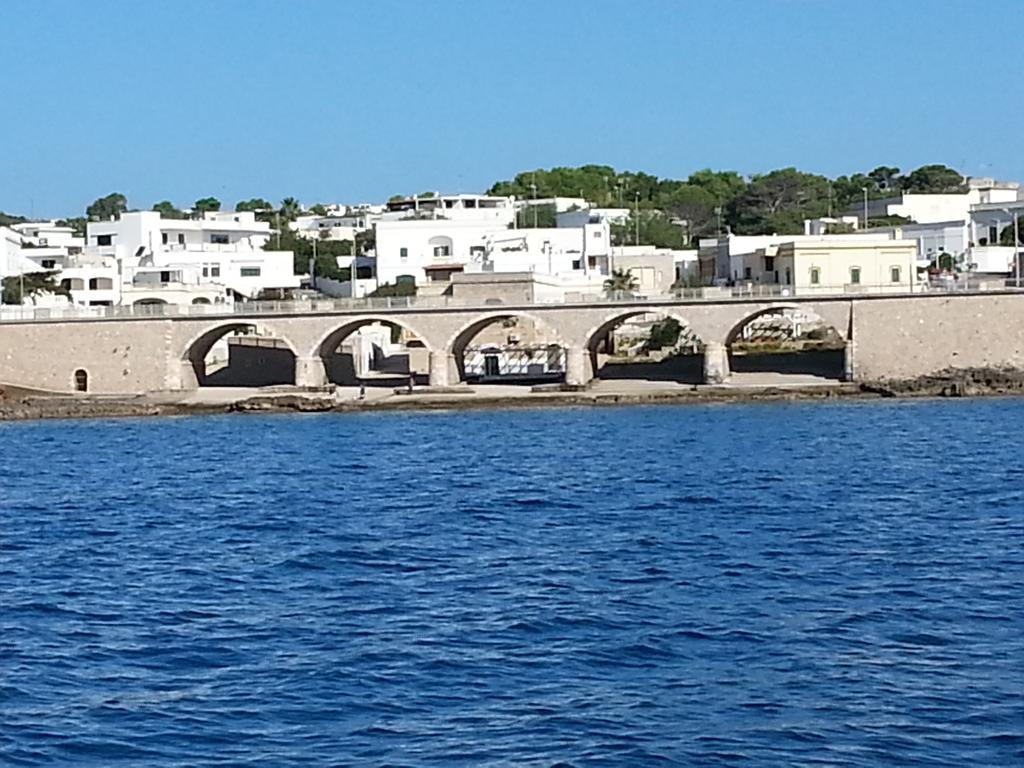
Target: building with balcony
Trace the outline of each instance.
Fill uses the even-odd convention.
[[[292,251],[262,250],[273,234],[268,223],[256,220],[253,212],[208,212],[200,219],[163,219],[157,211],[126,212],[113,221],[91,222],[87,225],[86,253],[94,256],[113,257],[127,281],[142,268],[198,275],[199,280],[228,289],[239,299],[245,300],[299,288],[299,277],[294,274]]]
[[[443,217],[432,215],[395,218],[384,217],[375,224],[376,252],[376,273],[379,284],[410,282],[417,284],[447,284],[453,274],[461,272],[535,272],[553,275],[572,273],[607,275],[610,249],[610,232],[606,221],[573,228],[510,229],[511,220],[504,217]]]

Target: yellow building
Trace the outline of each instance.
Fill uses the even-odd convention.
[[[797,294],[852,292],[883,292],[904,293],[922,290],[922,282],[916,274],[917,242],[908,240],[894,240],[862,236],[842,239],[800,237],[764,247],[738,257],[736,283],[788,286]]]

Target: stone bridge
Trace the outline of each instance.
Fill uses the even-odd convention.
[[[380,322],[401,326],[419,338],[430,353],[430,385],[443,386],[460,382],[462,352],[480,330],[498,320],[515,317],[530,319],[566,350],[566,382],[583,386],[595,376],[597,345],[614,326],[633,316],[652,312],[675,318],[703,341],[705,381],[716,382],[729,377],[728,347],[750,320],[781,308],[798,308],[827,322],[846,343],[845,376],[852,380],[919,376],[949,367],[990,366],[1021,366],[1024,361],[1024,293],[1001,291],[988,293],[796,297],[779,300],[706,299],[462,307],[396,307],[385,310],[340,309],[246,313],[244,304],[229,314],[188,314],[153,317],[56,319],[0,323],[0,382],[57,391],[74,391],[76,372],[86,372],[89,392],[117,394],[197,388],[202,360],[215,342],[233,331],[254,325],[287,346],[295,358],[295,384],[312,387],[327,384],[326,360],[345,337],[364,325]]]

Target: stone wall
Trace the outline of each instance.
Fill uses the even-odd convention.
[[[1002,294],[928,294],[912,299],[867,299],[854,301],[855,379],[860,380],[901,379],[926,375],[948,368],[995,367],[1024,368],[1024,295]]]
[[[60,392],[74,391],[75,370],[87,371],[89,393],[135,393],[165,389],[167,380],[167,349],[172,320],[161,319],[125,322],[87,321],[0,324],[0,382],[30,386]]]

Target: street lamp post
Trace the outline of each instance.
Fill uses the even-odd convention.
[[[863,229],[866,230],[868,229],[868,187],[862,187],[863,193],[863,209],[864,213],[863,218]]]
[[[1014,251],[1015,273],[1015,279],[1016,287],[1020,289],[1021,283],[1021,275],[1019,249],[1020,240],[1019,227],[1019,218],[1014,212],[1013,216],[1014,234]]]

